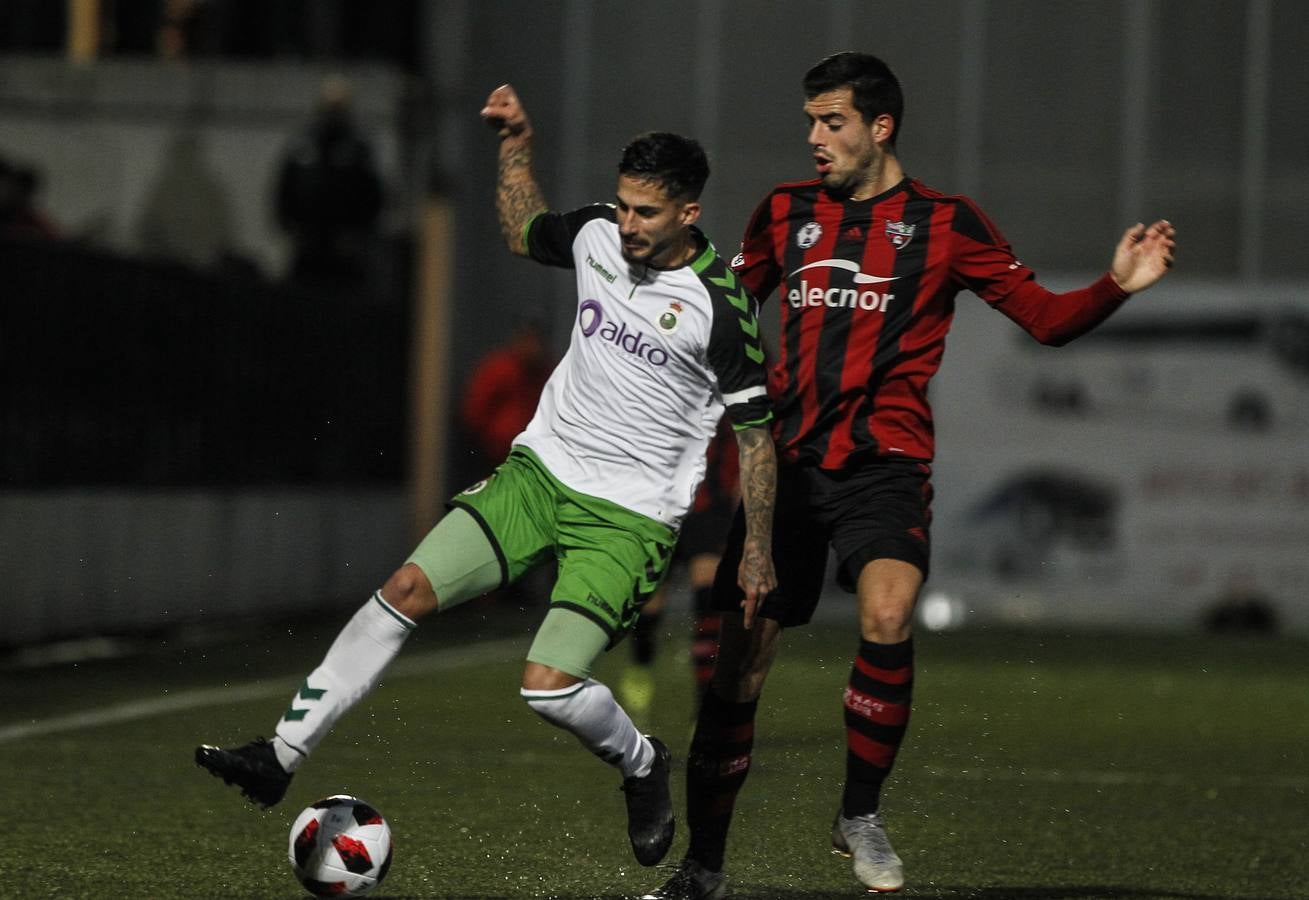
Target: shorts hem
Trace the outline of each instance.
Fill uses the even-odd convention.
[[[473,506],[463,501],[452,499],[446,504],[449,509],[460,509],[468,513],[475,521],[486,537],[495,554],[500,571],[500,582],[495,589],[504,588],[509,582],[509,573],[507,560],[501,546],[492,529],[477,509]]]
[[[919,569],[925,583],[929,573],[929,558],[927,548],[908,540],[890,539],[882,539],[871,543],[853,552],[837,564],[837,580],[840,587],[850,593],[856,592],[859,574],[868,563],[880,559],[891,559],[912,565]]]
[[[571,601],[551,601],[550,607],[568,610],[584,617],[599,627],[605,634],[608,639],[606,651],[616,645],[623,635],[623,631],[597,613],[590,607]]]

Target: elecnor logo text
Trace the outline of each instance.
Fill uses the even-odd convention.
[[[787,294],[787,302],[793,308],[801,308],[806,306],[859,309],[886,312],[889,303],[896,296],[892,293],[869,289],[829,287],[810,286],[806,279],[802,278],[798,288],[791,288]],[[798,268],[787,276],[788,280],[806,270],[818,268],[833,268],[848,271],[854,284],[859,285],[886,283],[896,281],[899,276],[874,276],[863,273],[856,262],[842,259],[825,259]]]
[[[583,336],[587,338],[597,336],[627,352],[645,360],[655,366],[664,366],[668,360],[668,353],[663,349],[651,343],[641,331],[627,331],[626,323],[607,320],[602,306],[597,300],[588,299],[579,306],[579,325]]]
[[[792,288],[787,295],[788,304],[793,308],[801,308],[805,306],[825,306],[835,308],[856,308],[872,311],[886,312],[889,303],[895,296],[892,292],[880,293],[874,290],[861,291],[855,288],[832,288],[810,287],[803,278],[798,289]]]

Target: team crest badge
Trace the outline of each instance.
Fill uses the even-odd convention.
[[[684,309],[683,305],[677,301],[672,301],[667,309],[660,315],[656,321],[656,325],[659,331],[665,334],[671,334],[677,329],[679,322],[679,317]]]
[[[911,242],[915,232],[916,225],[907,225],[903,222],[887,222],[885,229],[886,236],[896,250],[901,249]]]
[[[796,242],[799,248],[803,249],[807,249],[815,245],[820,239],[822,235],[822,227],[815,221],[810,221],[799,229],[796,235]]]
[[[479,493],[486,488],[490,480],[490,476],[477,482],[465,489],[462,493],[466,495],[471,495]]]

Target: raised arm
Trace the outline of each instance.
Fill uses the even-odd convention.
[[[765,426],[746,428],[736,433],[740,463],[740,484],[746,527],[746,533],[741,561],[738,571],[738,583],[745,595],[742,602],[745,628],[751,628],[758,604],[777,586],[772,556],[772,528],[776,491],[777,463],[774,445],[769,429]]]
[[[1037,282],[1033,272],[1017,260],[994,226],[970,203],[961,203],[956,210],[955,235],[959,251],[954,258],[956,278],[966,287],[1021,326],[1041,344],[1060,346],[1095,328],[1134,294],[1156,284],[1171,269],[1177,251],[1175,228],[1166,220],[1159,220],[1148,226],[1138,223],[1125,230],[1115,248],[1110,270],[1090,285],[1055,294]]]
[[[481,113],[482,118],[496,131],[500,139],[496,197],[496,205],[502,235],[510,251],[521,256],[529,255],[523,230],[534,216],[547,210],[547,205],[532,172],[531,147],[533,132],[530,121],[512,85],[505,84],[491,92]]]

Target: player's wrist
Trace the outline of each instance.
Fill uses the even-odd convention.
[[[502,145],[524,145],[530,143],[533,136],[533,130],[529,122],[513,128],[506,126],[499,134]]]
[[[1128,285],[1130,284],[1130,279],[1121,277],[1111,269],[1106,274],[1102,280],[1107,282],[1107,285],[1118,292],[1121,296],[1125,297],[1134,292]]]

